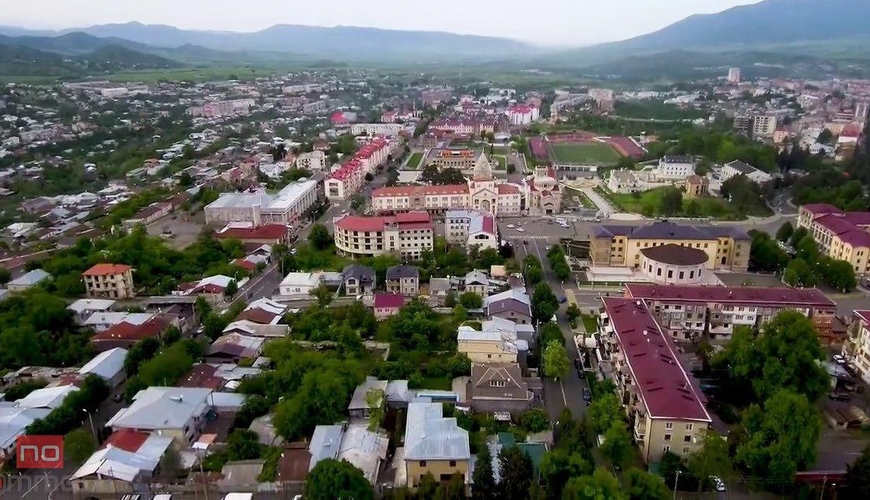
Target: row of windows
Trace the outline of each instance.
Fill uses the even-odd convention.
[[[691,452],[691,448],[689,447],[683,447],[682,451],[683,455],[687,455]],[[670,451],[671,447],[667,445],[662,448],[663,453],[666,453]]]

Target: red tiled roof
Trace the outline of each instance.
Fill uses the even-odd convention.
[[[165,320],[158,318],[153,318],[139,325],[133,324],[123,321],[112,326],[106,330],[93,335],[90,339],[91,342],[110,341],[124,340],[127,341],[137,341],[146,338],[159,336],[169,325]]]
[[[236,238],[241,240],[252,239],[269,239],[280,240],[286,238],[288,230],[286,226],[278,224],[267,224],[256,227],[232,227],[226,228],[216,233],[214,237],[221,238]]]
[[[254,323],[266,325],[270,324],[276,317],[280,316],[259,308],[255,308],[242,311],[235,319],[236,321],[247,320]]]
[[[177,383],[177,387],[202,388],[207,388],[215,390],[220,389],[223,384],[223,379],[214,376],[218,367],[207,364],[198,364],[193,367],[184,378]]]
[[[827,229],[838,237],[842,241],[854,247],[870,247],[870,234],[860,229],[855,225],[844,219],[844,217],[834,214],[828,214],[815,218],[814,222]]]
[[[363,232],[379,232],[384,230],[385,225],[394,222],[398,224],[401,230],[414,229],[431,229],[431,219],[427,212],[410,212],[409,213],[399,214],[395,216],[370,217],[360,216],[345,216],[336,222],[336,226],[344,230]]]
[[[841,214],[844,212],[836,207],[830,204],[824,203],[819,203],[817,204],[812,204],[802,205],[801,208],[811,213],[816,214],[826,214],[830,213]]]
[[[650,300],[672,300],[680,302],[714,302],[765,305],[792,305],[805,306],[836,307],[835,303],[818,289],[742,287],[675,285],[659,285],[630,283],[625,285],[627,296]]]
[[[445,195],[452,194],[467,194],[469,191],[467,184],[459,184],[455,185],[423,186],[401,186],[385,187],[377,189],[372,192],[372,198],[386,197],[407,196]]]
[[[640,396],[651,418],[692,420],[712,422],[704,404],[706,400],[698,388],[696,382],[685,371],[668,336],[664,335],[653,317],[643,302],[631,299],[619,298],[603,298],[604,306],[634,382],[639,390]]]
[[[83,276],[94,276],[113,275],[125,273],[133,267],[123,264],[101,263],[93,266],[84,272],[83,271]]]
[[[103,448],[106,448],[110,446],[121,449],[128,452],[135,453],[150,436],[150,434],[145,432],[140,432],[130,429],[120,429],[109,436],[104,444]]]
[[[870,324],[870,310],[854,310],[854,315],[858,317],[864,322],[868,324]]]
[[[374,309],[391,308],[400,308],[404,306],[405,302],[405,297],[401,295],[389,293],[379,293],[374,296]]]
[[[870,212],[847,212],[843,215],[843,219],[847,221],[852,224],[859,226],[865,226],[870,225]]]
[[[253,262],[249,261],[244,258],[239,258],[234,261],[234,265],[240,267],[249,271],[253,271],[256,267],[256,266]]]
[[[497,186],[499,194],[518,194],[520,191],[516,186],[509,184],[498,184]]]

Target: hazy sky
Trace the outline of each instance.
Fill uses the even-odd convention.
[[[759,0],[417,0],[113,0],[2,0],[0,24],[53,29],[133,21],[149,24],[169,24],[180,28],[237,31],[254,31],[276,24],[299,24],[325,26],[339,25],[438,31],[507,37],[545,44],[572,45],[624,39],[656,30],[692,14],[717,12],[736,5],[754,3]]]

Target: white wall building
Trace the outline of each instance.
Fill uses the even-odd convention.
[[[389,123],[359,123],[351,125],[350,133],[356,136],[361,135],[368,135],[372,136],[377,135],[389,137],[394,137],[399,135],[407,127],[403,124]]]
[[[267,224],[293,224],[317,201],[318,181],[312,180],[301,180],[290,184],[273,196],[263,191],[252,193],[245,192],[241,193],[236,192],[223,194],[216,200],[205,207],[205,223],[251,222],[255,226]]]
[[[656,176],[660,179],[664,179],[683,180],[687,177],[694,174],[694,159],[690,156],[679,155],[675,156],[665,156],[660,159],[656,172]]]
[[[489,248],[498,249],[499,241],[494,216],[490,213],[478,210],[448,210],[445,215],[445,235],[448,243],[466,246],[478,246],[481,250]]]
[[[300,169],[305,169],[313,172],[325,170],[327,163],[327,158],[324,152],[318,150],[300,154],[296,159],[296,167]]]
[[[771,180],[771,176],[767,173],[760,170],[752,166],[738,160],[729,163],[724,166],[720,175],[721,181],[722,183],[737,175],[744,175],[757,184],[761,184],[770,180]]]
[[[319,286],[322,280],[322,273],[317,273],[292,272],[287,274],[279,285],[279,291],[282,296],[308,296],[310,292]]]

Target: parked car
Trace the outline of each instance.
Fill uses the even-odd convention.
[[[725,484],[719,477],[715,476],[709,476],[709,481],[713,489],[718,492],[725,492],[726,490]]]
[[[845,357],[839,354],[833,354],[832,358],[834,362],[841,365],[845,365],[846,361]]]
[[[845,402],[849,402],[851,398],[850,394],[844,393],[832,393],[830,394],[829,395],[829,399],[836,401]]]
[[[558,302],[561,303],[565,303],[567,300],[567,298],[563,296],[564,297],[559,297]]]
[[[574,364],[575,368],[579,371],[582,371],[583,367],[583,362],[581,358],[575,358],[574,360]]]

